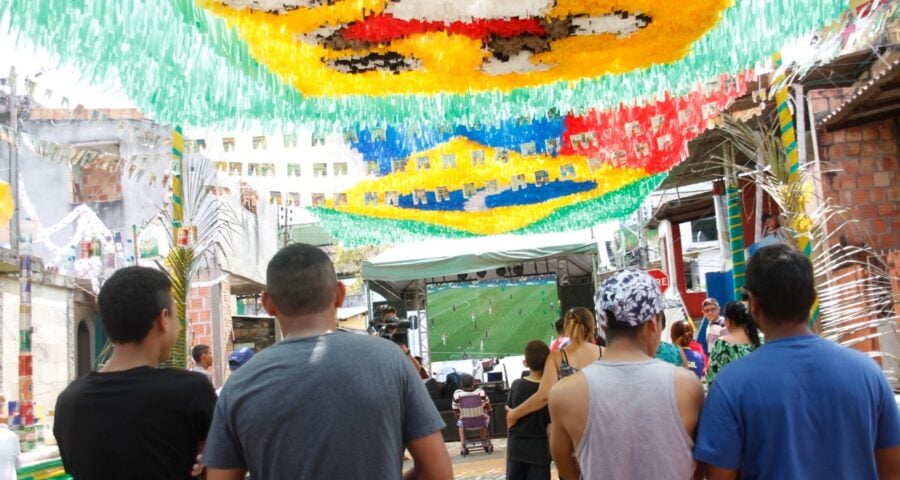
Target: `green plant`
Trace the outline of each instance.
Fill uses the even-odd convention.
[[[173,296],[176,304],[181,330],[171,356],[164,366],[186,369],[188,356],[186,307],[192,281],[203,264],[215,261],[216,255],[224,254],[231,244],[232,235],[238,231],[240,223],[234,208],[217,197],[207,188],[215,181],[215,172],[211,161],[199,155],[188,155],[184,161],[183,189],[184,211],[183,225],[194,228],[196,236],[186,245],[178,245],[175,230],[169,229],[171,248],[161,267],[168,273],[173,284]],[[163,216],[169,225],[174,225],[170,208],[163,208]]]

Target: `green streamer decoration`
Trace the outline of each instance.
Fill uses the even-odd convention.
[[[496,91],[466,94],[318,97],[305,97],[253,59],[242,39],[225,22],[202,9],[190,0],[0,0],[0,12],[19,36],[56,54],[60,61],[78,66],[85,81],[123,91],[139,108],[163,123],[232,129],[260,126],[268,131],[287,130],[302,124],[321,132],[392,125],[469,125],[525,116],[537,117],[549,111],[583,113],[590,110],[649,101],[667,94],[682,95],[697,88],[700,83],[723,74],[736,74],[750,67],[791,40],[836,20],[847,7],[847,0],[736,0],[714,29],[693,44],[691,52],[680,61],[621,74],[514,90],[507,93]]]

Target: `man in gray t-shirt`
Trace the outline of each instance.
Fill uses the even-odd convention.
[[[267,479],[342,478],[400,478],[404,447],[409,449],[415,465],[405,478],[452,478],[452,467],[440,433],[444,424],[412,364],[395,344],[383,339],[336,331],[336,309],[344,299],[344,287],[336,278],[333,265],[324,252],[312,246],[297,244],[282,249],[269,263],[263,305],[280,323],[286,339],[259,353],[229,379],[219,399],[203,457],[209,469],[208,479],[241,479],[248,470],[253,478]]]

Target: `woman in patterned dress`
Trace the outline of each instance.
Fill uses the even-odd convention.
[[[719,371],[729,363],[749,354],[760,345],[759,331],[746,306],[740,302],[732,302],[726,305],[724,315],[726,328],[729,333],[716,341],[711,350],[709,366],[707,372],[707,382],[711,385]]]

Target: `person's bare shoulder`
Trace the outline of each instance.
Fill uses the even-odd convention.
[[[677,396],[695,400],[699,399],[701,403],[704,395],[701,381],[692,371],[684,368],[679,368],[675,367],[675,372],[674,385]]]
[[[567,411],[584,403],[586,398],[587,390],[586,382],[583,373],[579,372],[562,379],[555,383],[550,391],[549,400],[551,410],[556,409],[559,411]]]
[[[672,366],[675,370],[674,385],[676,403],[686,431],[693,436],[697,423],[704,399],[704,393],[700,379],[691,371],[687,369]]]

